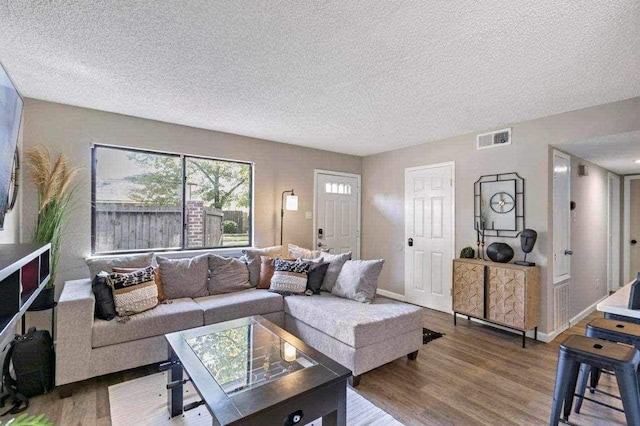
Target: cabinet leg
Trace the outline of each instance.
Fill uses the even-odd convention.
[[[410,360],[416,360],[418,355],[419,350],[418,352],[418,350],[407,355],[407,358]]]
[[[525,348],[526,340],[526,333],[524,330],[522,333],[522,348]]]
[[[534,340],[537,340],[537,331],[538,327],[536,326],[534,329]]]
[[[454,324],[455,327],[457,324],[457,314],[455,311],[453,314]]]

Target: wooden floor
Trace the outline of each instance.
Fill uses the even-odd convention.
[[[537,425],[548,424],[553,391],[559,342],[568,334],[583,334],[587,322],[600,314],[594,313],[549,344],[528,340],[526,349],[521,349],[521,338],[517,335],[458,318],[458,326],[454,328],[452,315],[424,309],[424,326],[447,335],[422,347],[416,362],[402,358],[363,375],[358,392],[405,424],[410,425]],[[153,366],[136,369],[88,380],[79,384],[72,397],[61,400],[56,391],[32,399],[29,413],[44,413],[57,425],[110,425],[108,391],[110,385],[155,372]],[[585,401],[581,415],[572,414],[570,421],[580,425],[604,425],[625,424],[623,414]],[[600,387],[605,390],[615,389],[615,379],[604,374]]]

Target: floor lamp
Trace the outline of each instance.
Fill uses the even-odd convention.
[[[283,191],[281,199],[281,226],[280,228],[281,232],[280,245],[284,244],[283,243],[283,227],[284,213],[285,209],[291,211],[298,211],[298,197],[294,193],[294,189],[291,190]],[[288,193],[292,194],[286,197],[286,205],[285,202],[285,194]]]

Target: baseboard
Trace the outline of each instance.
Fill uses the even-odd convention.
[[[567,328],[558,329],[553,331],[549,333],[538,333],[538,340],[543,341],[547,343],[553,341],[559,335],[567,329],[571,327],[592,313],[597,308],[597,304],[609,296],[606,295],[586,308],[578,314],[569,320],[569,324]]]
[[[406,302],[406,298],[405,295],[400,294],[386,290],[382,289],[377,289],[376,292],[378,295],[386,297],[392,299],[404,302]]]

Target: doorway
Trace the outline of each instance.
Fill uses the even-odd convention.
[[[625,176],[624,195],[624,235],[623,239],[624,257],[624,285],[635,279],[640,271],[640,175],[634,176]]]
[[[315,170],[314,175],[315,186],[314,209],[314,248],[333,254],[352,252],[352,259],[360,259],[360,254],[361,204],[360,185],[361,179],[360,175],[322,170]]]
[[[455,230],[455,162],[450,162],[405,169],[405,294],[407,302],[444,312],[452,312],[451,288],[452,284],[452,263],[454,256]]]

